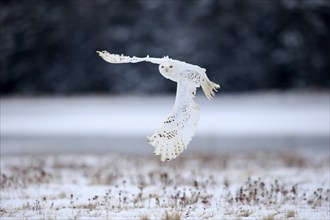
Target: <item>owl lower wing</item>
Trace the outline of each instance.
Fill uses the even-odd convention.
[[[162,127],[156,132],[148,138],[148,142],[155,147],[154,154],[160,155],[162,162],[176,158],[178,155],[184,151],[194,135],[199,119],[199,108],[197,104],[193,100],[196,92],[196,88],[193,84],[178,82],[176,99],[175,104],[173,110],[171,114],[163,123]]]

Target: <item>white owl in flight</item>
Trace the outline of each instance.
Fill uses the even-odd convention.
[[[196,94],[196,88],[201,86],[207,98],[211,100],[214,95],[214,92],[221,87],[217,84],[210,81],[207,76],[204,68],[181,61],[171,59],[167,56],[163,58],[153,58],[148,56],[140,58],[135,56],[131,57],[122,55],[111,54],[106,51],[97,51],[98,55],[102,57],[106,61],[112,63],[135,63],[144,61],[159,64],[159,71],[164,77],[173,81],[177,82],[177,89],[175,103],[172,112],[169,117],[167,117],[160,129],[148,138],[148,142],[155,148],[154,153],[156,155],[160,155],[162,162],[176,158],[181,153],[184,151],[194,135],[199,119],[199,106],[195,103],[194,98]]]

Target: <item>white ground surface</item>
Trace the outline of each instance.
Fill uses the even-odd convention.
[[[197,132],[187,150],[175,160],[161,164],[157,156],[152,156],[152,147],[146,143],[145,137],[156,130],[170,111],[175,97],[113,97],[1,98],[1,188],[0,219],[7,219],[168,219],[172,218],[191,219],[201,218],[208,219],[330,219],[329,188],[330,159],[329,152],[329,93],[274,93],[238,95],[224,95],[220,93],[211,103],[203,97],[196,97],[201,109],[201,117]]]
[[[221,155],[215,155],[187,154],[169,162],[160,163],[157,158],[149,156],[97,155],[91,156],[83,155],[29,156],[7,156],[1,158],[1,200],[0,215],[2,219],[166,219],[166,212],[169,218],[194,219],[316,219],[329,219],[330,215],[329,166],[329,156],[325,154],[288,154],[269,152],[253,152],[249,153],[229,153]]]
[[[106,153],[111,152],[128,153],[132,152],[132,145],[136,145],[133,153],[150,154],[152,150],[146,141],[146,136],[150,135],[160,127],[163,121],[171,111],[174,103],[174,96],[130,97],[121,96],[113,97],[89,97],[17,98],[1,98],[1,154],[50,153],[62,153],[91,152]],[[303,147],[328,148],[329,144],[329,93],[270,93],[221,95],[221,91],[211,102],[204,97],[196,97],[201,109],[201,116],[196,135],[189,146],[190,149],[206,152],[223,152],[223,150],[240,149],[266,148],[299,149]]]

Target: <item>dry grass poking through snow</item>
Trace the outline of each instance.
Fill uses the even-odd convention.
[[[329,155],[303,155],[274,153],[232,154],[222,155],[194,155],[182,156],[175,160],[165,163],[161,163],[155,158],[140,156],[107,155],[99,156],[76,155],[68,156],[31,156],[13,157],[9,156],[1,158],[1,201],[0,214],[1,218],[24,219],[36,218],[51,219],[79,219],[83,218],[110,219],[122,218],[135,219],[184,219],[188,218],[237,219],[255,218],[268,220],[279,219],[329,219]]]

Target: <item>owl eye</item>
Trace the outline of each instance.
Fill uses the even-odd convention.
[[[164,66],[161,66],[161,68],[164,68]]]
[[[173,68],[172,64],[171,66],[170,64],[170,68]]]

